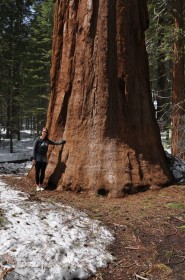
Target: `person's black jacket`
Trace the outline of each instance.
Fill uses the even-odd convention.
[[[33,149],[33,159],[40,162],[46,162],[47,160],[47,155],[48,147],[50,144],[54,145],[58,145],[65,144],[65,142],[67,141],[63,140],[60,142],[56,142],[51,140],[47,138],[43,139],[40,136],[35,139]]]

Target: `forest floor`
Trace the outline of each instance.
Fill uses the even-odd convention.
[[[9,176],[5,176],[0,178],[5,181],[10,186],[26,192],[30,194],[30,200],[47,201],[53,202],[58,201],[76,208],[85,212],[93,219],[99,220],[113,232],[115,237],[115,242],[110,246],[109,250],[115,258],[114,262],[108,264],[106,268],[101,269],[93,276],[88,280],[185,280],[185,186],[175,185],[166,188],[160,189],[155,188],[148,191],[126,196],[120,199],[110,199],[106,197],[90,194],[83,193],[76,194],[69,192],[50,191],[36,192],[32,181],[25,177]]]

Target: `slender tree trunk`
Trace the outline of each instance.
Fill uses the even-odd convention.
[[[157,118],[160,120],[162,120],[162,118],[167,109],[165,105],[166,103],[166,98],[165,98],[167,94],[166,92],[167,84],[167,74],[165,58],[165,53],[161,51],[161,46],[163,41],[164,35],[165,30],[161,27],[159,32],[158,33],[158,50],[159,48],[157,59],[157,72],[158,76],[157,83],[157,91],[158,89],[157,96],[158,107],[157,110]],[[158,15],[159,26],[165,26],[166,22],[164,16],[164,14],[161,15],[161,7],[159,12],[158,10],[159,17]]]
[[[49,138],[59,140],[62,136],[62,130],[64,130],[64,138],[67,142],[62,148],[58,146],[50,148],[46,177],[51,187],[56,187],[60,190],[72,190],[76,191],[87,190],[111,196],[123,196],[125,192],[133,192],[141,188],[156,184],[163,186],[170,183],[171,177],[166,161],[165,154],[161,143],[159,129],[157,124],[150,90],[147,54],[145,48],[145,40],[144,33],[148,25],[146,1],[124,0],[111,1],[107,0],[101,1],[66,1],[57,0],[55,10],[55,24],[53,38],[53,52],[51,74],[51,95],[47,118],[47,125],[50,131]]]
[[[184,112],[185,114],[184,93],[184,57],[183,34],[183,0],[174,0],[173,3],[174,26],[175,30],[175,40],[173,48],[174,57],[173,70],[173,78],[172,101],[173,109],[172,114],[172,145],[171,149],[173,155],[178,156],[184,158],[185,151],[182,149],[184,145],[184,137],[183,137],[185,121]]]
[[[157,83],[158,89],[157,100],[158,104],[157,113],[157,117],[159,120],[162,119],[162,118],[164,114],[167,109],[165,106],[166,100],[165,96],[166,84],[166,69],[165,64],[163,60],[164,58],[164,54],[160,54],[158,58],[158,79]]]

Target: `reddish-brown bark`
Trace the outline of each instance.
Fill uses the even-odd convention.
[[[177,156],[184,158],[184,153],[182,148],[184,145],[183,133],[184,129],[184,118],[183,118],[185,106],[184,103],[184,93],[185,95],[184,88],[184,55],[183,34],[183,0],[173,0],[173,10],[175,33],[175,38],[173,49],[174,58],[173,67],[173,79],[172,102],[173,107],[172,112],[172,155]]]
[[[154,184],[162,186],[170,183],[171,177],[166,161],[165,154],[161,144],[160,135],[152,102],[149,81],[149,75],[147,55],[145,48],[145,42],[144,33],[148,25],[146,2],[131,0],[104,1],[80,0],[71,1],[57,0],[55,10],[55,23],[53,41],[53,50],[51,74],[51,95],[47,119],[47,125],[49,129],[51,139],[60,139],[63,129],[66,142],[61,151],[59,146],[50,149],[46,178],[51,186],[56,187],[60,190],[88,190],[114,196],[123,196],[125,192],[132,192],[142,187]]]

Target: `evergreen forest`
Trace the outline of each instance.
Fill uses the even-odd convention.
[[[7,0],[1,0],[0,9],[0,28],[1,32],[0,39],[0,62],[1,66],[0,73],[0,102],[1,106],[0,111],[1,128],[7,131],[6,137],[20,137],[20,131],[23,127],[32,131],[37,131],[45,122],[50,90],[50,82],[49,75],[51,62],[52,42],[54,7],[54,0]]]
[[[0,124],[1,130],[6,130],[6,137],[12,140],[14,138],[20,139],[20,132],[23,128],[31,130],[34,133],[39,131],[41,126],[45,124],[48,104],[50,96],[50,73],[52,49],[52,40],[54,9],[54,0],[1,0],[0,3],[0,102]],[[184,110],[185,106],[184,101],[185,86],[184,71],[184,42],[185,44],[183,11],[185,8],[185,2],[182,0],[148,0],[149,26],[146,32],[146,46],[149,60],[151,92],[163,143],[166,148],[171,148],[173,154],[180,157],[184,158],[185,148],[184,122],[185,118]]]

